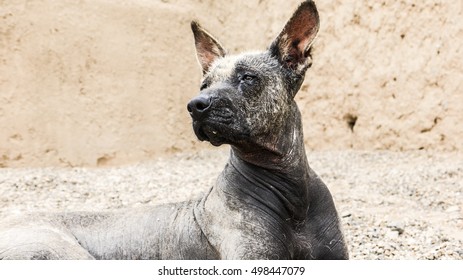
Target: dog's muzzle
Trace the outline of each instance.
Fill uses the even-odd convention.
[[[205,97],[200,95],[192,99],[187,105],[187,109],[193,121],[193,129],[196,135],[200,141],[211,141],[212,137],[216,136],[217,132],[209,127],[204,125],[206,121],[208,113],[211,109],[212,102],[211,98]]]
[[[187,108],[193,121],[193,130],[200,141],[208,141],[215,146],[219,146],[225,142],[227,127],[231,122],[232,114],[229,109],[218,106],[216,105],[221,103],[216,101],[214,106],[213,103],[213,98],[200,95],[194,98],[188,103]]]
[[[187,106],[187,109],[191,116],[194,121],[199,121],[203,119],[211,107],[212,101],[211,103],[211,98],[206,97],[202,96],[197,96],[190,101]]]

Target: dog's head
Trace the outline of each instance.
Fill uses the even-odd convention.
[[[194,132],[201,141],[205,140],[217,146],[225,143],[237,146],[250,146],[271,141],[285,123],[290,122],[289,115],[295,103],[293,99],[304,79],[305,71],[311,66],[311,46],[319,28],[319,17],[315,4],[311,1],[305,1],[298,8],[277,37],[266,51],[229,55],[217,40],[197,23],[193,21],[191,26],[193,31],[198,59],[203,71],[203,77],[199,95],[190,101],[187,107],[193,121]]]

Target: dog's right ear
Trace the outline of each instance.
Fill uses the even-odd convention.
[[[218,58],[225,56],[226,52],[219,42],[208,32],[204,29],[196,22],[192,20],[191,26],[194,36],[196,49],[197,53],[197,57],[202,69],[203,74],[207,73],[210,67],[214,61]]]

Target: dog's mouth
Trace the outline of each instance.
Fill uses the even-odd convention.
[[[193,129],[196,135],[200,141],[206,141],[210,142],[213,146],[219,146],[223,144],[238,145],[245,143],[250,136],[250,132],[249,128],[247,128],[234,122],[228,123],[224,123],[220,121],[210,120],[204,120],[202,121],[193,121]]]
[[[193,123],[193,128],[196,135],[200,141],[207,141],[211,143],[211,144],[215,146],[219,146],[226,143],[227,142],[225,137],[224,136],[223,129],[220,124],[213,123],[209,122],[203,123],[205,122],[195,121]]]

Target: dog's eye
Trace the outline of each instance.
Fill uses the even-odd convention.
[[[251,82],[255,80],[256,76],[249,74],[245,74],[241,77],[241,81],[244,82]]]
[[[200,90],[204,90],[205,89],[209,86],[208,83],[205,82],[201,84],[200,89]]]

